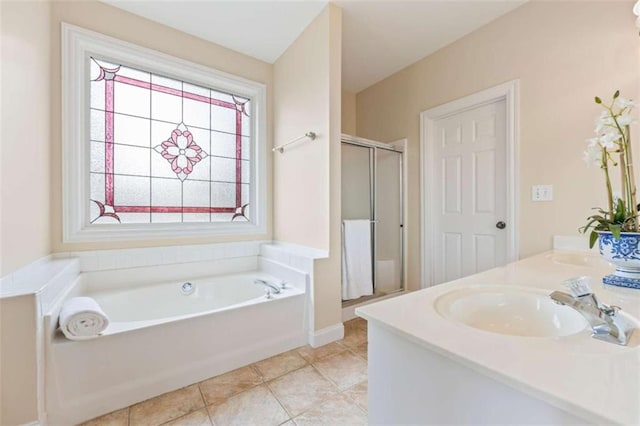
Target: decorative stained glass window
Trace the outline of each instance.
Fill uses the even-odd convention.
[[[267,117],[266,85],[71,25],[62,23],[62,105],[63,203],[62,208],[63,242],[94,242],[120,240],[235,235],[264,236],[267,232]]]
[[[99,57],[89,56],[89,142],[89,223],[94,224],[135,224],[201,222],[227,222],[248,221],[250,217],[251,157],[251,102],[249,98],[104,60]]]

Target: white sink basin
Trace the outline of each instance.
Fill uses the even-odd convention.
[[[554,253],[549,256],[553,263],[564,265],[569,265],[583,267],[607,267],[612,268],[616,266],[608,262],[603,257],[585,254],[565,253]]]
[[[471,327],[491,332],[514,336],[535,337],[553,337],[566,336],[579,333],[589,325],[579,313],[568,307],[555,304],[548,296],[549,292],[528,288],[512,286],[485,286],[451,291],[439,297],[435,302],[436,311],[445,318],[462,323]]]

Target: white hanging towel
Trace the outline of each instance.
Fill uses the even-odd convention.
[[[342,299],[345,300],[355,299],[360,297],[373,294],[371,250],[371,224],[370,220],[343,220],[342,245]]]
[[[87,297],[75,297],[64,302],[59,315],[59,325],[65,337],[71,340],[84,340],[98,337],[107,327],[109,323],[108,317],[93,298]]]

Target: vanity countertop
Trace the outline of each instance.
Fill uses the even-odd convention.
[[[620,306],[624,312],[640,319],[640,291],[603,285],[600,279],[614,269],[595,252],[551,251],[481,273],[355,309],[357,314],[375,325],[396,333],[415,343],[445,356],[503,383],[593,423],[640,424],[640,329],[635,331],[627,347],[592,339],[588,329],[570,336],[549,338],[508,336],[479,330],[442,317],[433,306],[440,295],[462,288],[492,285],[513,285],[549,290],[563,290],[561,282],[571,277],[587,275],[592,277],[592,290],[606,304]]]

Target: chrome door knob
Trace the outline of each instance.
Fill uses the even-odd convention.
[[[496,227],[499,229],[504,229],[506,227],[506,223],[504,221],[500,221],[496,223]]]

